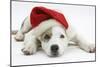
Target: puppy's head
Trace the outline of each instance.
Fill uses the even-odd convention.
[[[43,49],[46,53],[48,56],[53,56],[54,57],[62,55],[67,47],[68,41],[64,28],[59,26],[54,26],[56,27],[53,27],[46,31],[41,37],[41,45]]]

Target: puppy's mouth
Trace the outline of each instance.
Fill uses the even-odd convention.
[[[59,53],[58,52],[54,53],[56,52],[51,52],[51,57],[58,57],[59,55]]]

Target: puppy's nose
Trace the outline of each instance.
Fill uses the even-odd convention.
[[[57,53],[59,48],[58,45],[55,44],[51,46],[51,51],[54,55],[55,54]]]

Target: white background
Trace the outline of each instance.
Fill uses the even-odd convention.
[[[0,27],[0,54],[1,52],[0,57],[0,66],[3,67],[7,67],[9,64],[10,59],[9,56],[10,58],[10,54],[9,51],[10,53],[9,49],[10,50],[9,46],[10,48],[10,40],[9,42],[10,38],[9,35],[10,37],[10,28],[9,30],[10,26],[10,21],[9,23],[10,19],[10,1],[6,0],[2,0],[0,3],[0,24],[1,22]],[[46,66],[51,67],[51,66],[54,67],[69,67],[67,66],[73,67],[77,67],[75,66],[79,67],[82,66],[80,67],[84,66],[82,67],[86,66],[93,67],[99,67],[96,65],[99,65],[100,60],[99,56],[100,58],[100,52],[99,54],[100,49],[99,51],[100,47],[99,39],[100,35],[99,37],[100,32],[99,31],[100,27],[99,29],[100,25],[99,26],[100,19],[99,21],[100,15],[100,11],[99,7],[100,9],[99,5],[100,6],[98,1],[100,0],[96,1],[98,0],[93,1],[95,0],[71,0],[69,1],[65,0],[61,1],[63,0],[55,0],[55,2],[62,2],[60,1],[65,2],[66,1],[66,3],[72,3],[76,4],[74,3],[79,4],[93,4],[97,5],[97,62],[92,62],[84,63],[80,63],[66,64],[52,65],[38,66],[41,67],[48,67]],[[54,0],[51,1],[53,2]]]
[[[16,30],[16,29],[18,30],[19,29],[21,25],[23,20],[24,20],[26,16],[30,14],[30,10],[31,11],[33,7],[39,6],[43,6],[49,8],[49,9],[53,9],[57,11],[59,11],[63,13],[69,24],[70,22],[74,27],[75,29],[79,31],[79,33],[82,33],[82,36],[89,41],[89,42],[94,43],[95,35],[95,7],[91,6],[81,6],[71,5],[55,4],[41,3],[25,2],[19,2],[13,1],[12,4],[12,30]],[[77,47],[73,46],[69,46],[66,50],[63,56],[55,58],[51,58],[47,56],[46,55],[41,49],[41,51],[37,51],[37,53],[31,56],[25,57],[27,56],[23,55],[21,51],[23,44],[19,42],[16,42],[12,37],[12,65],[23,65],[38,64],[55,63],[67,62],[71,62],[86,61],[93,61],[95,58],[95,54],[93,53],[88,53],[84,51],[83,51]],[[41,58],[41,62],[40,60]]]

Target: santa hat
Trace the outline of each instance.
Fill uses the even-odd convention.
[[[51,19],[51,18],[56,20],[61,24],[67,29],[68,28],[68,24],[63,14],[53,10],[43,7],[34,7],[31,12],[30,17],[30,21],[33,28],[39,25],[42,21],[46,20]]]

